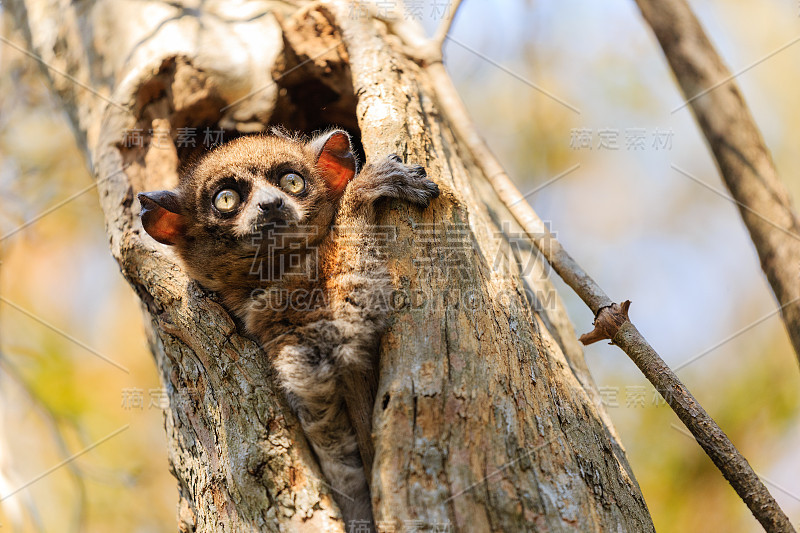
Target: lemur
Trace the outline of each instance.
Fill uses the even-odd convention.
[[[406,166],[396,154],[360,169],[348,134],[341,130],[328,131],[307,141],[278,129],[268,134],[240,137],[209,152],[189,171],[182,174],[177,189],[140,193],[142,227],[158,242],[173,246],[186,272],[203,287],[217,293],[229,310],[241,320],[248,333],[260,341],[331,487],[346,524],[356,519],[373,523],[369,489],[354,430],[345,407],[342,376],[360,371],[373,362],[391,310],[390,299],[393,286],[377,233],[376,204],[383,198],[397,198],[425,208],[440,193],[436,184],[427,178],[423,166]]]

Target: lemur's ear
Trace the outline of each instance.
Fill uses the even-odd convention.
[[[357,162],[351,144],[350,136],[344,130],[333,130],[314,138],[309,145],[316,155],[316,167],[324,177],[331,189],[337,193],[342,193],[350,180],[355,176],[357,169]]]
[[[161,190],[137,194],[142,208],[140,214],[145,231],[161,244],[175,245],[183,238],[186,228],[186,220],[181,208],[178,195],[172,191]]]

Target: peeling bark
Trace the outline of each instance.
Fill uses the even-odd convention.
[[[171,402],[166,419],[170,464],[180,486],[179,518],[181,531],[342,531],[343,524],[296,421],[273,383],[269,364],[255,343],[240,335],[236,324],[218,303],[181,273],[169,251],[146,237],[137,218],[136,192],[169,187],[196,150],[178,145],[182,128],[224,130],[226,139],[278,123],[305,131],[335,123],[355,133],[367,161],[395,152],[424,165],[442,190],[442,198],[422,214],[396,202],[387,208],[384,221],[394,232],[387,250],[398,292],[397,311],[382,342],[377,397],[372,415],[374,454],[371,484],[378,528],[450,524],[455,531],[653,531],[653,526],[641,493],[584,363],[581,350],[540,259],[535,256],[468,149],[459,144],[435,104],[429,75],[404,56],[381,22],[348,16],[345,2],[297,7],[284,2],[204,3],[200,10],[153,3],[145,17],[140,2],[83,2],[78,6],[52,0],[18,0],[11,5],[33,52],[96,91],[101,97],[47,70],[92,164],[106,218],[111,251],[143,304],[151,347]],[[142,145],[130,143],[131,132],[142,131]]]

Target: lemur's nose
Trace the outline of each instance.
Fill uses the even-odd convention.
[[[258,204],[258,209],[263,213],[269,213],[278,210],[282,208],[284,204],[284,199],[280,196],[276,195],[261,199]]]

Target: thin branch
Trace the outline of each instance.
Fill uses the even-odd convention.
[[[584,340],[598,341],[601,337],[609,338],[629,356],[670,406],[765,529],[769,532],[795,532],[793,525],[744,457],[673,372],[627,318],[628,303],[615,305],[602,289],[564,249],[520,193],[478,132],[442,63],[429,60],[430,46],[420,47],[405,41],[407,51],[428,73],[435,89],[439,107],[448,120],[453,131],[475,157],[475,162],[491,184],[496,193],[556,272],[581,298],[595,314],[597,329]]]
[[[445,41],[455,19],[457,13],[462,2],[462,0],[454,0],[448,11],[446,16],[441,23],[432,39],[434,45],[441,51]]]
[[[800,41],[799,36],[733,74],[725,65],[685,0],[636,0],[644,19],[649,24],[658,40],[686,99],[675,111],[690,106],[711,149],[722,177],[736,203],[758,253],[763,270],[782,309],[782,317],[796,353],[800,359],[800,289],[797,270],[800,263],[800,222],[785,185],[781,182],[769,151],[736,83],[735,78]]]

